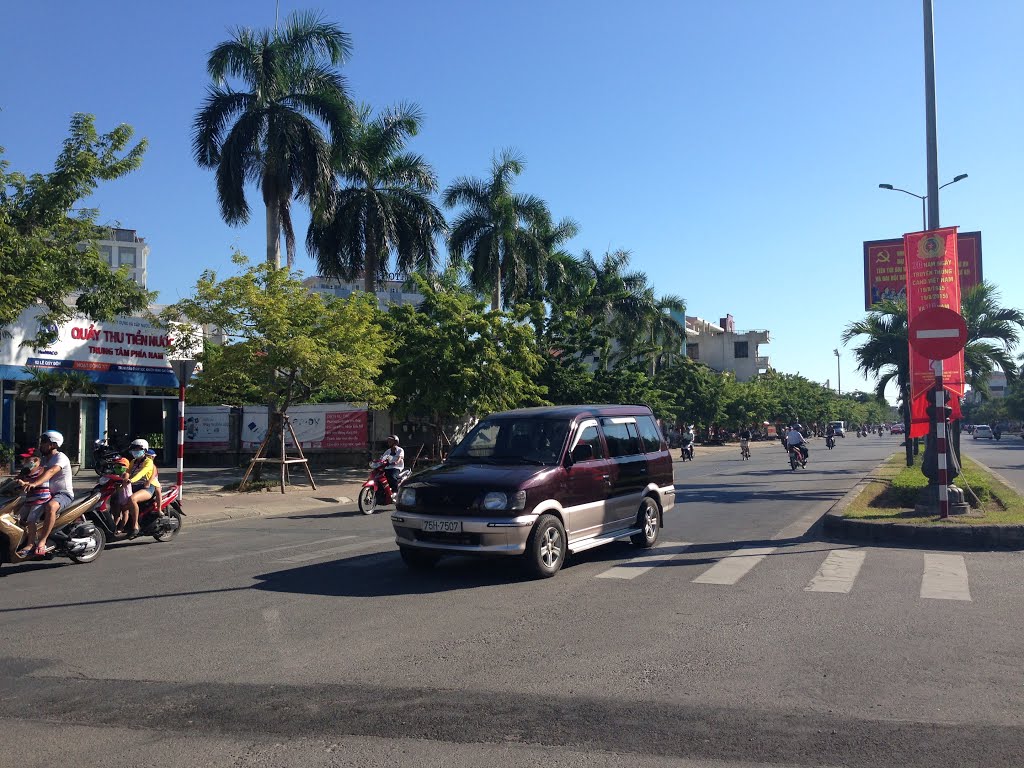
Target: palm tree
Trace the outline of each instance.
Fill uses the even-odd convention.
[[[684,299],[674,294],[668,294],[654,300],[652,291],[650,304],[651,308],[646,323],[650,331],[650,337],[653,349],[651,355],[651,376],[656,375],[658,358],[662,358],[665,364],[671,364],[675,355],[685,348],[686,339],[685,320],[679,321],[678,316],[685,316],[686,307]]]
[[[522,172],[525,161],[510,150],[504,150],[492,163],[491,177],[487,180],[464,177],[457,178],[444,192],[443,200],[445,207],[466,206],[453,223],[448,241],[450,256],[457,262],[468,261],[471,282],[476,290],[490,292],[492,296],[492,310],[497,311],[505,304],[514,304],[527,288],[529,273],[538,274],[544,271],[546,259],[544,248],[533,230],[550,217],[545,203],[537,196],[513,193],[512,186],[514,179]]]
[[[531,269],[523,297],[531,306],[531,319],[535,327],[538,341],[542,341],[545,330],[545,320],[554,315],[556,304],[578,297],[580,287],[584,284],[586,276],[581,262],[565,250],[563,246],[579,234],[579,224],[571,218],[563,218],[556,225],[548,214],[533,225],[533,233],[543,249],[545,255],[543,272]]]
[[[983,282],[963,293],[961,312],[967,324],[968,334],[964,363],[967,382],[975,390],[987,395],[989,377],[997,368],[1004,373],[1009,383],[1015,382],[1019,373],[1013,354],[1020,340],[1019,333],[1024,326],[1024,312],[1014,308],[1004,308],[999,305],[1000,295],[994,284]]]
[[[883,400],[885,391],[889,384],[895,380],[899,402],[906,404],[909,398],[909,355],[906,302],[902,299],[898,301],[886,300],[878,303],[870,310],[865,318],[848,325],[841,336],[844,345],[860,336],[865,336],[867,340],[854,350],[858,370],[865,375],[876,379],[875,397]],[[909,410],[905,409],[905,415],[909,417]]]
[[[388,269],[390,252],[396,253],[398,271],[408,274],[414,270],[427,274],[436,268],[437,252],[435,237],[446,229],[443,214],[430,198],[437,189],[437,178],[428,163],[420,156],[402,151],[408,138],[417,134],[422,118],[419,109],[412,105],[402,105],[371,120],[369,108],[364,106],[359,110],[349,151],[337,163],[338,175],[347,186],[334,190],[323,207],[315,212],[307,237],[307,248],[316,257],[321,274],[351,280],[362,272],[365,292],[374,293],[378,281]]]
[[[215,170],[218,197],[222,217],[230,226],[247,223],[250,213],[244,190],[246,182],[259,184],[266,210],[267,261],[279,269],[281,233],[285,235],[289,268],[294,264],[295,240],[291,217],[291,199],[302,199],[314,204],[327,192],[332,176],[332,153],[345,153],[351,111],[343,80],[333,67],[344,61],[351,51],[350,37],[337,26],[312,13],[291,14],[282,31],[238,29],[232,39],[217,46],[208,56],[207,69],[213,83],[193,125],[193,153],[198,165]],[[237,91],[225,82],[228,76],[242,81],[246,90]],[[324,138],[321,124],[330,132],[330,142]]]
[[[642,332],[643,323],[653,309],[653,294],[649,289],[647,276],[642,271],[626,272],[630,257],[629,251],[621,250],[606,252],[598,262],[589,251],[584,251],[581,261],[588,278],[589,290],[582,303],[582,314],[592,322],[596,335],[596,345],[600,352],[601,368],[608,369],[610,362],[613,343],[617,342],[621,347],[631,350],[635,349],[637,338]]]

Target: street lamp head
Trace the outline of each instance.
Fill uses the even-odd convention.
[[[961,174],[959,175],[958,175],[952,180],[954,183],[964,179],[968,178],[968,174]]]
[[[889,184],[883,184],[878,184],[879,188],[891,190],[894,190],[893,185]]]

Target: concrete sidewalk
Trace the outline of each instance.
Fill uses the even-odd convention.
[[[369,474],[369,469],[351,468],[333,468],[313,471],[316,491],[310,486],[304,472],[291,473],[292,483],[283,495],[278,486],[268,491],[239,492],[222,490],[225,485],[240,482],[245,468],[186,468],[182,502],[186,517],[186,525],[246,518],[288,515],[354,504],[361,486]],[[264,479],[269,479],[269,473],[264,472]]]

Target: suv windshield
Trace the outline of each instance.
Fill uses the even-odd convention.
[[[537,464],[556,464],[561,455],[569,428],[569,421],[565,419],[523,417],[517,418],[486,419],[477,424],[462,442],[451,453],[448,459],[460,461],[477,461],[500,464],[532,463]]]

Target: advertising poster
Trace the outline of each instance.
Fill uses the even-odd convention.
[[[26,378],[24,368],[86,372],[95,382],[102,384],[162,387],[177,387],[177,381],[167,356],[168,338],[167,331],[153,326],[143,318],[118,318],[112,321],[94,322],[83,317],[73,319],[57,327],[58,338],[53,344],[40,348],[22,345],[23,341],[36,337],[39,331],[38,310],[32,309],[23,313],[18,322],[4,329],[8,333],[0,338],[0,376],[12,379]]]
[[[230,418],[231,408],[227,406],[200,406],[192,407],[186,406],[185,419],[185,448],[191,451],[227,450],[231,447],[230,428]]]
[[[905,260],[905,244],[903,239],[864,241],[865,309],[870,309],[873,304],[886,299],[898,300],[906,297],[907,286]],[[981,232],[965,232],[957,235],[957,255],[961,290],[965,290],[982,282]]]
[[[905,247],[907,271],[907,301],[908,323],[912,322],[923,310],[935,307],[943,307],[961,313],[961,286],[956,227],[951,227],[905,235]],[[935,383],[935,374],[928,359],[910,347],[910,374],[912,409],[911,437],[920,437],[928,434],[927,394]],[[963,396],[965,390],[963,351],[945,360],[943,368],[943,383],[957,396]],[[959,418],[959,404],[955,396],[951,405],[954,409],[953,418]]]
[[[303,450],[366,450],[368,437],[368,412],[364,404],[326,403],[312,405],[292,406],[288,412],[289,419]],[[259,406],[246,406],[243,410],[241,428],[243,450],[255,451],[265,437],[268,423],[267,408]],[[290,435],[286,430],[286,445],[295,447]]]

